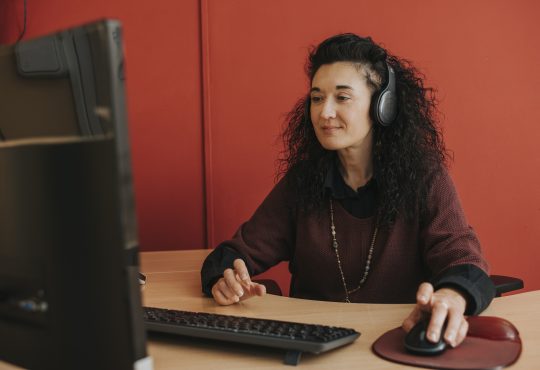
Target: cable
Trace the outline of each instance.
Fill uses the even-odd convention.
[[[26,32],[27,18],[27,0],[22,0],[24,1],[24,5],[23,22],[23,29],[21,32],[17,41],[17,43],[20,42]]]

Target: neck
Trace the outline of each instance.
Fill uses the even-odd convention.
[[[360,145],[361,146],[343,149],[338,151],[338,156],[341,164],[340,171],[346,184],[355,190],[364,185],[370,180],[373,175],[372,148],[372,140],[367,140]]]

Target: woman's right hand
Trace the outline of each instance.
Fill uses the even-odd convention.
[[[225,270],[222,277],[214,284],[211,291],[215,301],[221,305],[230,305],[255,296],[262,296],[266,294],[266,290],[265,286],[251,281],[247,267],[242,259],[236,259],[233,264],[234,268],[230,268]]]

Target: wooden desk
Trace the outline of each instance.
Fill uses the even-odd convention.
[[[303,354],[299,369],[386,369],[413,368],[384,361],[371,352],[371,344],[384,332],[400,325],[413,306],[408,304],[352,304],[312,301],[268,295],[251,299],[232,306],[217,306],[212,299],[202,297],[200,285],[200,267],[209,250],[196,250],[192,251],[156,252],[141,253],[142,270],[149,277],[143,292],[144,305],[187,310],[256,317],[350,327],[363,334],[353,344],[321,355]],[[214,343],[186,338],[151,338],[149,342],[149,352],[153,356],[156,370],[185,368],[195,369],[294,369],[283,364],[283,351],[218,343]],[[534,369],[540,366],[540,300],[540,290],[496,299],[483,314],[503,317],[514,323],[520,332],[524,344],[521,358],[511,369]]]
[[[251,299],[232,306],[217,306],[212,299],[202,297],[200,286],[200,267],[209,250],[146,252],[141,254],[141,269],[147,276],[147,283],[143,289],[144,305],[179,309],[275,319],[349,327],[354,328],[363,334],[353,344],[319,355],[303,354],[299,369],[392,369],[413,368],[384,361],[371,352],[371,345],[383,332],[400,325],[413,306],[408,304],[352,304],[312,301],[268,295]],[[245,346],[178,337],[158,337],[152,336],[148,343],[149,353],[153,357],[156,370],[181,369],[235,369],[296,369],[282,364],[284,351],[278,350]],[[503,317],[514,323],[520,332],[524,344],[521,359],[510,369],[537,369],[540,363],[540,290],[496,299],[483,314]],[[0,362],[0,370],[10,370],[19,368]]]

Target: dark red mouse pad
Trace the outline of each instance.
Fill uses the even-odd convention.
[[[403,343],[406,333],[401,327],[390,330],[377,339],[372,346],[374,353],[383,358],[390,361],[409,365],[429,368],[444,369],[495,369],[511,365],[519,358],[521,351],[521,341],[517,329],[507,320],[496,317],[475,316],[468,318],[469,330],[467,337],[458,348],[449,348],[439,356],[420,356],[411,354],[405,350]]]

